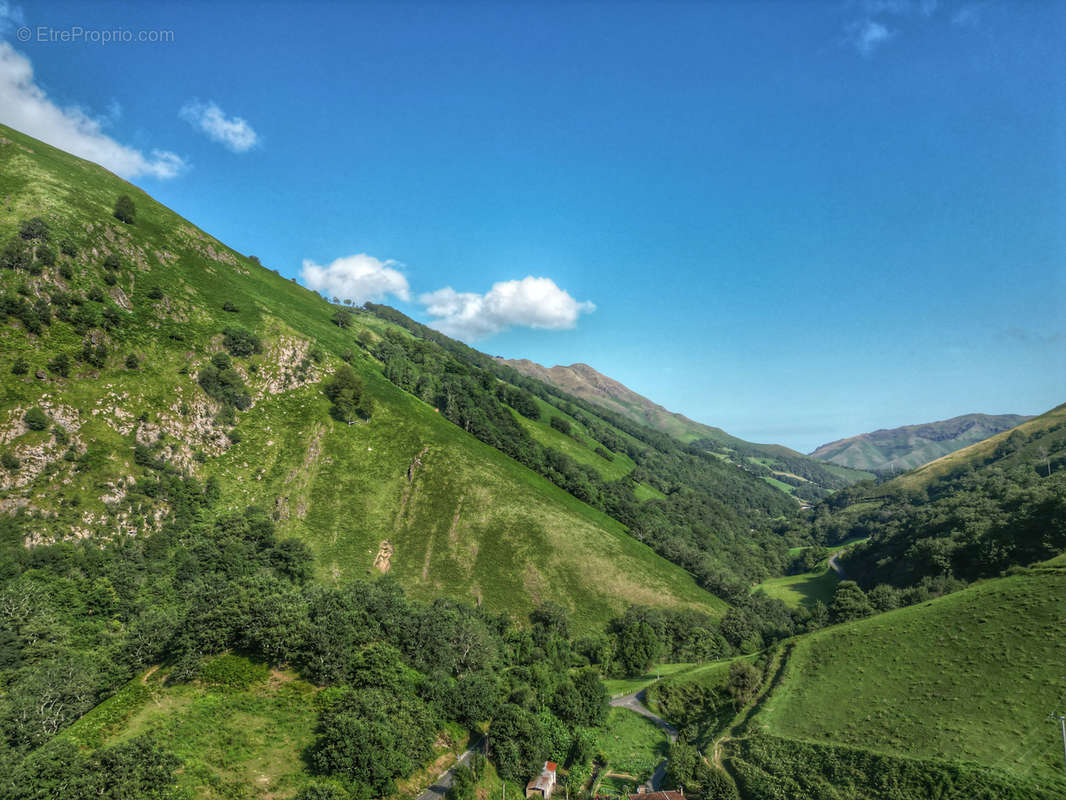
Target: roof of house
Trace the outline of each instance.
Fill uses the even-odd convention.
[[[540,775],[528,782],[526,788],[528,790],[539,790],[546,793],[554,781],[557,764],[549,761],[545,763],[544,768]]]
[[[685,800],[683,793],[679,791],[654,791],[628,795],[629,800]]]

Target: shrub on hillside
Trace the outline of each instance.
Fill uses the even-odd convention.
[[[269,675],[269,669],[265,664],[253,662],[246,658],[231,654],[225,654],[211,660],[201,668],[199,676],[204,683],[234,689],[246,689],[266,680]]]
[[[9,451],[5,451],[0,457],[0,465],[2,465],[4,469],[10,472],[15,472],[21,467],[21,462],[19,458]]]
[[[371,412],[369,397],[365,396],[363,381],[349,365],[345,364],[338,368],[332,377],[324,382],[323,390],[332,403],[330,413],[333,418],[351,425],[357,418],[369,419]]]
[[[8,269],[17,269],[26,270],[30,267],[32,260],[32,251],[20,237],[15,237],[8,242],[0,256],[0,267]]]
[[[228,327],[223,330],[223,345],[231,355],[242,357],[262,352],[262,343],[258,336],[245,329],[237,327]]]
[[[49,418],[41,408],[37,407],[32,407],[24,415],[23,420],[29,429],[33,431],[41,431],[47,428],[49,424]]]
[[[552,416],[550,422],[550,426],[554,429],[566,435],[570,435],[571,433],[572,427],[569,421],[562,417]]]
[[[134,224],[136,216],[136,208],[131,198],[127,195],[121,195],[116,202],[113,214],[115,218],[126,224]]]
[[[55,265],[56,261],[56,253],[52,248],[46,245],[41,245],[37,247],[36,254],[38,263],[47,267],[51,267]]]
[[[226,354],[220,352],[212,359],[212,363],[201,368],[198,377],[198,383],[209,396],[227,406],[242,410],[247,409],[251,404],[251,397],[240,374],[232,367]]]
[[[21,223],[19,234],[24,239],[45,242],[50,240],[50,229],[46,222],[40,217],[36,217]]]
[[[48,368],[50,372],[61,377],[65,378],[69,377],[71,364],[71,358],[65,353],[60,353],[48,362]]]

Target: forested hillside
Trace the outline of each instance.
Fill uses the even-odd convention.
[[[881,485],[866,484],[848,488],[827,499],[812,512],[810,532],[814,541],[827,545],[858,538],[867,540],[850,548],[840,562],[847,575],[870,589],[882,584],[902,588],[923,584],[963,583],[1000,574],[1003,570],[1050,558],[1066,548],[1066,406],[1059,406],[1010,430],[959,451]]]
[[[865,472],[834,464],[826,464],[780,445],[751,443],[730,435],[722,429],[696,422],[680,414],[668,410],[585,364],[546,368],[526,359],[511,360],[496,359],[522,374],[553,386],[569,395],[611,412],[614,417],[626,419],[669,435],[683,443],[711,453],[736,465],[786,494],[810,502],[823,498],[832,491],[872,476]]]

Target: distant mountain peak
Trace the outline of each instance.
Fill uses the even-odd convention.
[[[935,422],[917,424],[888,429],[881,429],[821,445],[810,454],[814,458],[849,468],[882,472],[898,472],[917,468],[936,459],[1014,427],[1032,417],[1011,414],[997,415],[973,413]]]

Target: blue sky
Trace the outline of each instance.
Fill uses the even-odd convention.
[[[804,451],[837,437],[976,411],[1039,413],[1066,398],[1066,4],[881,0],[826,3],[434,4],[49,4],[0,2],[0,120],[108,165],[225,242],[331,294],[374,295],[487,351],[551,364],[584,361],[664,405],[753,441],[777,441]],[[105,32],[166,31],[167,42],[100,42]],[[80,26],[80,41],[57,40]]]

